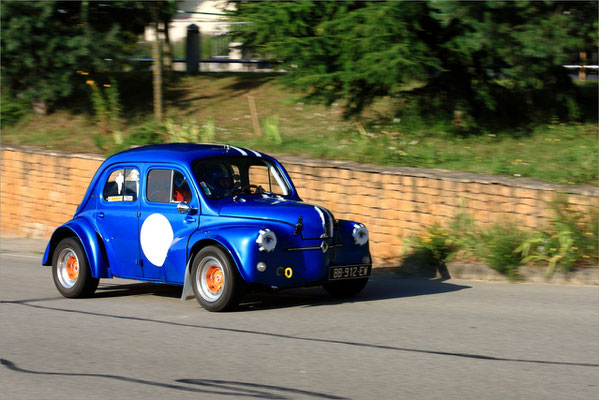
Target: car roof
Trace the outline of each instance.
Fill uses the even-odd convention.
[[[168,144],[160,144],[144,146],[130,149],[116,154],[108,158],[105,163],[106,165],[125,162],[178,162],[188,164],[197,159],[202,158],[218,156],[250,156],[271,158],[263,154],[253,150],[222,144],[175,143]]]

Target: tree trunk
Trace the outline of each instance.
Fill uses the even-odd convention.
[[[157,120],[161,121],[163,116],[162,82],[162,70],[161,47],[159,31],[158,27],[160,23],[156,22],[154,25],[155,31],[155,39],[152,45],[152,49],[153,65],[152,69],[153,77],[153,87],[154,109],[154,115]]]
[[[164,34],[164,67],[166,71],[173,71],[173,49],[172,44],[170,40],[169,27],[169,22],[168,18],[163,20]]]
[[[579,73],[579,80],[584,81],[586,80],[586,71],[585,66],[587,62],[587,55],[586,51],[581,51],[580,53],[579,51],[580,62],[581,68],[580,66]]]

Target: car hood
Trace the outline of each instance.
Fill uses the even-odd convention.
[[[323,234],[330,237],[333,237],[334,219],[331,213],[323,207],[317,206],[302,202],[280,198],[266,197],[239,197],[235,200],[231,199],[221,206],[219,210],[219,216],[259,219],[282,222],[296,226],[301,216],[303,225],[302,232],[303,239],[312,239],[321,238]]]

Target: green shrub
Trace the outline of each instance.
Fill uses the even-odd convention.
[[[195,121],[176,123],[171,119],[167,118],[164,124],[168,133],[168,138],[171,143],[184,142],[200,142],[200,128]]]
[[[213,117],[209,117],[204,125],[200,126],[194,121],[189,121],[180,123],[176,123],[171,119],[166,119],[164,125],[167,131],[169,140],[171,143],[184,142],[193,142],[213,143],[216,138],[216,130]]]
[[[460,250],[459,241],[438,223],[434,224],[426,228],[423,233],[409,236],[404,242],[405,251],[411,253],[409,257],[413,260],[418,260],[418,263],[427,267],[431,267],[435,270],[438,269],[444,277],[449,277],[446,266],[446,263],[452,260]]]
[[[3,126],[8,126],[13,125],[21,119],[32,107],[26,102],[22,100],[16,99],[8,95],[3,94],[0,101],[0,121]]]
[[[130,132],[126,139],[127,147],[134,146],[138,146],[163,143],[167,133],[166,127],[162,124],[154,120],[150,120],[134,129]]]
[[[463,202],[463,198],[459,200],[461,210],[451,221],[448,226],[448,230],[459,249],[458,257],[469,258],[474,256],[479,245],[478,229],[475,224],[474,217],[466,212]]]
[[[214,143],[216,138],[216,130],[214,122],[214,120],[211,116],[202,127],[201,138],[202,142],[207,143]]]
[[[279,119],[278,114],[270,117],[265,120],[263,125],[266,138],[273,141],[278,144],[282,144],[283,141],[279,131]]]
[[[550,279],[556,271],[571,271],[575,266],[590,265],[597,265],[599,228],[598,214],[596,209],[585,212],[578,211],[571,207],[566,197],[558,196],[552,203],[553,217],[549,225],[542,230],[532,233],[521,229],[513,223],[496,224],[486,228],[476,228],[474,218],[463,210],[452,219],[445,228],[436,223],[426,228],[422,234],[409,236],[404,242],[404,253],[408,253],[405,261],[423,266],[439,266],[451,261],[454,257],[473,258],[484,261],[489,266],[513,281],[518,280],[519,266],[532,262],[547,264],[546,278]]]
[[[102,134],[110,135],[115,145],[119,146],[123,144],[122,125],[121,117],[122,107],[120,103],[118,86],[116,80],[111,79],[109,84],[102,84],[102,90],[94,80],[89,80],[86,82],[91,88],[91,99],[96,120]],[[97,143],[105,143],[106,139],[98,139]]]
[[[598,255],[598,223],[597,211],[593,210],[587,214],[574,210],[570,205],[566,197],[558,196],[551,204],[553,215],[550,225],[521,244],[517,249],[524,258],[523,262],[530,262],[547,263],[546,279],[550,279],[556,271],[569,272],[577,265],[596,264]]]
[[[524,264],[523,255],[517,251],[520,245],[528,239],[530,234],[511,223],[504,223],[502,224],[496,224],[481,230],[479,236],[479,244],[477,250],[478,256],[482,259],[492,268],[502,274],[507,276],[512,282],[518,279],[518,267]]]

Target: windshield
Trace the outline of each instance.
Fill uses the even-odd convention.
[[[272,163],[266,159],[255,157],[224,156],[196,160],[192,165],[194,176],[205,195],[213,200],[245,194],[256,194],[274,196],[289,196],[291,191],[280,170]]]

